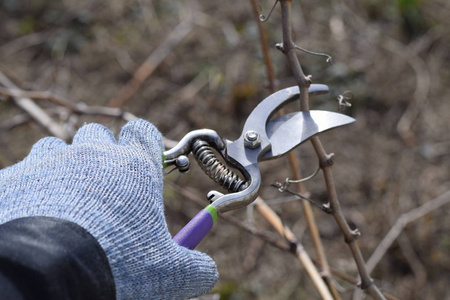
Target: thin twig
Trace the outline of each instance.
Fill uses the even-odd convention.
[[[413,244],[412,243],[406,234],[401,234],[397,240],[403,255],[411,268],[415,276],[415,282],[414,289],[420,292],[425,285],[427,281],[427,273],[426,269],[420,260],[420,259],[414,250]]]
[[[51,134],[64,140],[68,140],[69,134],[65,131],[63,126],[59,124],[55,121],[41,108],[32,100],[26,97],[21,97],[16,94],[12,97],[14,100],[15,104],[28,113],[37,123]],[[0,84],[11,90],[15,91],[20,92],[20,89],[1,72],[0,73]]]
[[[269,48],[265,31],[261,22],[258,22],[261,20],[260,15],[258,11],[258,7],[257,0],[250,0],[252,7],[253,14],[257,24],[260,36],[261,46],[264,58],[265,64],[267,70],[268,86],[270,92],[273,93],[275,92],[275,74],[272,61],[269,52]]]
[[[14,115],[11,119],[4,121],[0,123],[0,130],[10,130],[25,123],[30,121],[31,119],[30,115],[25,113],[21,114],[18,114]]]
[[[339,300],[341,298],[333,280],[328,261],[323,244],[321,240],[319,230],[315,218],[314,213],[312,209],[311,202],[307,201],[302,201],[303,209],[308,226],[314,246],[315,252],[318,260],[322,268],[322,275],[329,288],[333,295],[334,299]],[[301,177],[301,173],[299,163],[297,158],[293,154],[289,158],[291,171],[295,179]],[[307,194],[306,187],[301,182],[297,186],[297,190],[298,194],[303,195]]]
[[[443,25],[437,25],[433,27],[419,38],[407,45],[393,38],[386,35],[382,32],[368,25],[366,21],[352,11],[345,1],[341,1],[342,7],[346,9],[348,14],[352,16],[349,21],[353,22],[355,27],[365,29],[364,34],[359,35],[358,38],[364,40],[372,46],[376,47],[380,46],[394,54],[401,60],[406,61],[411,67],[416,75],[415,89],[407,108],[397,123],[397,130],[404,142],[410,145],[414,143],[414,135],[411,129],[414,122],[427,105],[428,101],[428,96],[430,92],[432,84],[431,73],[426,63],[419,53],[429,48],[432,43],[443,36],[448,35],[448,30],[446,31]]]
[[[361,280],[360,288],[370,294],[375,299],[385,299],[383,295],[370,277],[370,274],[365,264],[365,262],[356,239],[361,235],[358,229],[352,230],[349,226],[343,214],[334,183],[332,171],[333,159],[332,160],[333,155],[328,155],[325,151],[318,137],[313,137],[311,141],[318,157],[320,162],[326,185],[328,194],[329,206],[332,215],[336,221],[340,229],[344,236],[345,241],[351,250],[353,257],[358,269]]]
[[[290,2],[281,1],[282,11],[283,49],[283,52],[288,58],[301,93],[300,98],[300,109],[304,111],[309,110],[308,87],[309,89],[310,79],[304,75],[304,74],[295,52],[295,45],[292,40],[290,21]],[[339,293],[335,285],[330,271],[330,267],[326,256],[324,247],[322,243],[313,211],[310,203],[304,200],[302,203],[305,216],[311,236],[313,242],[316,255],[322,267],[322,271],[323,277],[336,300],[340,299]],[[298,179],[302,177],[298,160],[292,151],[288,156],[291,170],[294,179]],[[297,188],[298,194],[307,194],[307,190],[303,184],[298,184]]]
[[[335,285],[325,253],[313,212],[309,203],[303,203],[304,212],[313,242],[316,255],[322,267],[322,277],[330,290],[335,300],[339,300],[341,299],[338,291]],[[267,73],[269,85],[269,89],[271,93],[275,92],[275,78],[272,61],[269,53],[269,49],[264,29],[260,21],[261,17],[258,12],[258,8],[256,0],[250,0],[253,7],[254,15],[259,30],[262,50],[263,50],[265,64],[267,69]],[[291,151],[288,155],[289,163],[290,161],[291,172],[294,179],[299,179],[301,176],[298,159],[295,155],[295,153]],[[302,184],[298,184],[298,193],[302,195],[306,194],[306,190]],[[285,114],[283,109],[280,113]]]
[[[255,200],[256,208],[271,224],[279,233],[282,236],[295,248],[295,252],[297,257],[301,262],[305,268],[308,274],[312,280],[323,299],[333,299],[333,298],[324,280],[320,274],[307,253],[301,243],[299,243],[293,232],[286,226],[283,223],[279,217],[265,202],[260,196]]]
[[[0,47],[0,57],[5,58],[22,50],[30,47],[42,44],[48,41],[50,37],[54,35],[58,31],[51,29],[46,31],[33,33],[26,35],[20,37],[9,42],[5,44]]]
[[[118,92],[118,96],[110,101],[109,106],[121,108],[133,98],[142,85],[153,73],[156,69],[172,51],[191,31],[194,27],[194,22],[191,19],[180,22],[175,28],[167,37],[151,54],[135,72],[132,77],[124,87]]]
[[[17,96],[37,100],[46,100],[67,108],[73,110],[77,109],[75,104],[64,98],[56,95],[48,91],[27,91],[19,89],[5,88],[0,88],[0,95],[11,97]]]
[[[437,209],[446,204],[450,203],[450,190],[441,195],[410,211],[400,216],[392,227],[380,243],[371,256],[367,262],[367,268],[369,272],[372,272],[392,244],[398,237],[406,226],[410,223]]]
[[[195,99],[195,95],[197,95],[201,90],[203,88],[207,85],[208,81],[208,77],[205,71],[201,72],[188,83],[171,96],[167,101],[170,102],[175,99],[178,105],[185,103],[192,103]]]
[[[126,121],[130,121],[138,118],[135,115],[117,108],[98,106],[89,106],[83,103],[74,103],[74,102],[57,95],[49,91],[27,91],[16,89],[0,88],[0,95],[15,98],[13,97],[27,98],[35,100],[44,101],[49,101],[55,104],[65,108],[74,113],[88,115],[99,115],[113,117],[120,117]]]
[[[293,73],[294,78],[298,85],[300,90],[300,110],[304,111],[308,111],[309,107],[308,90],[311,83],[311,80],[309,76],[305,76],[300,63],[295,52],[295,44],[293,43],[291,26],[290,22],[291,10],[291,0],[281,0],[282,18],[282,23],[283,43],[278,45],[278,49],[282,51],[286,56],[291,67],[291,70]]]
[[[313,137],[311,141],[319,160],[325,179],[328,195],[330,211],[342,232],[355,260],[361,279],[360,287],[371,295],[374,299],[385,299],[383,295],[379,290],[370,277],[360,250],[356,240],[359,235],[358,230],[351,230],[343,215],[337,195],[332,174],[332,155],[328,155],[324,149],[318,137]],[[310,83],[309,78],[304,75],[297,57],[292,49],[294,49],[290,24],[290,20],[291,0],[281,0],[282,16],[283,38],[282,47],[278,48],[287,56],[292,72],[301,92],[300,99],[300,106],[303,111],[309,111],[308,87]]]
[[[431,86],[431,76],[427,65],[421,57],[407,46],[403,46],[400,42],[391,39],[387,42],[383,43],[384,47],[400,57],[400,58],[405,59],[414,71],[416,76],[415,90],[406,110],[401,117],[397,124],[397,130],[406,143],[411,144],[414,142],[411,127],[418,115],[423,111],[427,104],[427,99]]]
[[[332,57],[329,55],[325,53],[318,52],[312,51],[302,48],[297,45],[294,45],[294,48],[303,52],[309,54],[317,56],[321,56],[326,57],[326,62],[332,64]]]

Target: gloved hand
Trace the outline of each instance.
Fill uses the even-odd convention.
[[[76,134],[71,145],[52,137],[42,139],[34,145],[30,153],[22,162],[0,171],[0,224],[18,218],[32,216],[44,216],[60,218],[74,222],[83,227],[96,238],[106,253],[113,274],[118,299],[182,299],[196,296],[207,292],[215,285],[218,276],[216,266],[212,259],[205,254],[178,246],[172,240],[165,221],[162,197],[163,185],[161,135],[154,126],[143,120],[131,121],[123,127],[118,142],[107,128],[97,124],[84,125]]]

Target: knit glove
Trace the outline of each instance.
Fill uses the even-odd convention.
[[[118,142],[107,128],[97,124],[84,125],[76,134],[71,145],[53,137],[41,139],[33,147],[29,155],[22,161],[8,168],[0,170],[0,223],[23,217],[36,216],[56,217],[74,222],[86,229],[96,238],[106,253],[113,275],[118,299],[185,299],[206,293],[215,285],[218,276],[216,266],[213,260],[205,254],[182,247],[173,242],[165,221],[162,197],[163,189],[162,156],[163,147],[160,134],[154,126],[143,120],[131,121],[123,127]]]

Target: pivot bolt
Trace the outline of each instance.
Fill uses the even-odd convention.
[[[250,130],[246,132],[244,136],[244,146],[247,148],[254,149],[260,146],[261,143],[260,136],[256,131]]]
[[[180,155],[180,156],[176,158],[175,163],[176,168],[182,173],[187,173],[189,170],[190,166],[190,162],[188,157],[184,155]]]

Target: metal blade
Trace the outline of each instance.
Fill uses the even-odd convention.
[[[271,150],[264,154],[261,160],[267,160],[281,156],[287,153],[302,143],[319,133],[341,126],[349,124],[355,121],[355,119],[345,115],[333,112],[325,111],[314,110],[307,112],[298,112],[285,115],[269,121],[266,125],[266,133],[270,140]]]

